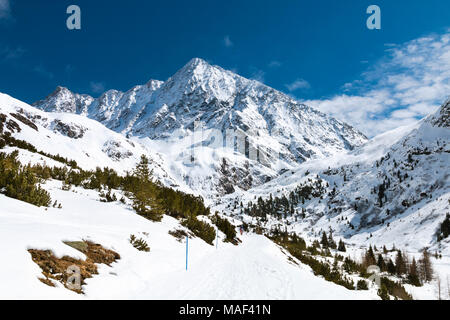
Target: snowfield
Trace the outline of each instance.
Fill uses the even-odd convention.
[[[62,203],[63,209],[40,208],[0,195],[0,251],[3,257],[0,266],[0,273],[4,275],[0,291],[0,299],[180,299],[184,300],[199,299],[378,299],[375,290],[365,291],[351,291],[315,276],[307,265],[293,263],[281,249],[265,237],[253,234],[245,234],[241,237],[242,243],[236,246],[220,241],[225,236],[220,233],[217,249],[196,238],[189,240],[189,268],[185,271],[185,242],[181,243],[167,233],[171,230],[182,229],[177,220],[166,216],[161,223],[154,223],[138,216],[124,205],[103,203],[98,200],[98,193],[77,188],[63,192],[60,182],[48,182],[45,187],[51,192],[52,197]],[[40,268],[33,262],[27,249],[51,250],[58,258],[66,255],[79,259],[85,258],[82,253],[64,244],[63,241],[80,241],[84,239],[93,241],[120,254],[122,258],[110,266],[100,265],[98,275],[86,280],[85,295],[80,295],[68,290],[58,283],[58,288],[49,287],[38,280],[42,276]],[[145,238],[151,248],[150,252],[139,252],[128,241],[131,233]]]

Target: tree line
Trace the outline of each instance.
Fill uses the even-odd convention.
[[[271,193],[268,199],[264,199],[260,196],[254,204],[251,200],[245,208],[241,203],[241,213],[254,217],[260,217],[264,220],[267,220],[267,216],[271,216],[280,219],[286,218],[292,216],[296,219],[305,217],[305,211],[303,210],[300,212],[294,208],[314,198],[321,198],[326,192],[326,188],[328,185],[321,179],[317,176],[317,180],[308,179],[308,181],[300,184],[286,196],[274,197]]]
[[[123,176],[119,175],[116,171],[110,168],[97,168],[93,170],[84,170],[78,167],[76,162],[57,155],[52,155],[39,151],[32,145],[25,141],[16,139],[6,132],[0,138],[0,148],[8,145],[27,150],[53,159],[67,165],[62,167],[55,166],[51,167],[45,164],[23,165],[19,162],[17,150],[10,154],[0,153],[0,192],[10,197],[38,206],[50,207],[52,201],[49,193],[40,185],[50,179],[58,180],[63,182],[63,189],[68,190],[73,186],[99,191],[103,202],[117,201],[116,195],[111,193],[111,189],[120,190],[132,201],[132,206],[136,213],[152,221],[160,221],[164,214],[183,220],[183,224],[197,236],[211,244],[215,238],[215,229],[209,224],[196,218],[202,215],[210,215],[210,209],[205,206],[202,198],[166,187],[153,178],[153,173],[149,168],[149,160],[144,154],[134,169]]]

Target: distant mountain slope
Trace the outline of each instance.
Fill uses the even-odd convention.
[[[280,198],[284,195],[290,199],[290,194],[300,184],[312,185],[314,190],[314,183],[320,180],[326,189],[316,196],[294,205],[296,214],[287,216],[283,224],[290,229],[316,236],[322,231],[334,230],[335,234],[342,235],[358,243],[366,242],[381,245],[399,245],[416,250],[426,247],[432,247],[450,253],[450,239],[437,243],[437,229],[450,211],[450,151],[449,100],[437,112],[411,126],[397,129],[374,138],[361,147],[351,152],[322,160],[315,160],[304,163],[296,170],[286,172],[278,178],[245,192],[240,191],[222,200],[224,204],[255,201],[259,196],[266,200],[270,194]],[[225,205],[218,205],[216,209],[228,211],[231,215],[239,213],[239,209],[231,210]],[[266,227],[270,228],[274,222],[270,222]]]
[[[139,160],[142,154],[148,155],[152,160],[152,167],[157,178],[167,185],[177,185],[177,183],[168,173],[161,155],[105,127],[98,122],[76,114],[51,112],[43,112],[5,94],[0,94],[0,141],[2,135],[8,134],[17,139],[25,141],[37,149],[51,155],[59,155],[70,160],[75,160],[81,168],[93,170],[97,167],[103,168],[108,167],[116,170],[121,173],[131,170]],[[20,151],[22,161],[30,161],[37,162],[39,158],[46,158],[38,154],[33,154],[24,149]],[[55,164],[51,159],[44,159],[48,162]],[[60,162],[59,166],[64,165]]]
[[[225,158],[234,174],[229,184],[245,189],[258,185],[274,177],[287,168],[292,168],[307,160],[326,157],[351,150],[367,141],[364,135],[350,126],[300,103],[289,96],[253,80],[249,80],[197,58],[192,60],[167,81],[163,82],[153,80],[142,86],[137,86],[125,93],[114,90],[107,91],[97,99],[84,95],[76,94],[60,87],[44,100],[33,103],[36,107],[46,111],[76,113],[101,122],[107,127],[128,137],[140,138],[143,144],[150,145],[173,160],[178,176],[193,189],[205,191],[216,190],[220,194],[229,193],[233,188],[219,184],[221,164]],[[193,158],[190,151],[193,145],[200,145],[206,148]],[[203,131],[203,137],[193,143],[195,128]],[[251,184],[246,178],[250,172],[253,176]],[[255,150],[257,157],[251,157],[251,150]],[[224,143],[227,149],[223,150]]]

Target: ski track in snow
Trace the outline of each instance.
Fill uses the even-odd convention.
[[[247,299],[251,297],[255,299],[309,299],[320,296],[325,299],[354,299],[361,295],[337,286],[332,286],[324,280],[313,276],[307,267],[294,265],[287,262],[287,257],[273,243],[261,236],[253,235],[246,235],[242,236],[243,243],[239,246],[220,246],[217,251],[205,257],[191,266],[187,272],[170,275],[163,277],[153,284],[154,288],[150,293],[144,291],[141,295],[153,298],[169,297],[173,299],[189,300],[194,297],[198,299]],[[175,288],[167,285],[169,283],[180,283]]]

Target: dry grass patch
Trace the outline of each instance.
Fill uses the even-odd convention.
[[[50,250],[40,250],[30,249],[28,250],[31,255],[34,262],[39,265],[45,278],[39,278],[40,281],[50,286],[55,286],[52,280],[55,280],[61,283],[68,289],[80,294],[83,293],[82,289],[73,288],[68,281],[73,274],[67,271],[74,266],[80,269],[81,285],[85,285],[85,279],[90,278],[94,275],[99,273],[96,264],[105,264],[109,266],[120,258],[119,254],[111,250],[103,248],[101,245],[93,243],[89,241],[80,241],[78,242],[63,242],[67,245],[85,254],[87,258],[86,260],[80,260],[65,256],[61,258],[57,258]]]

